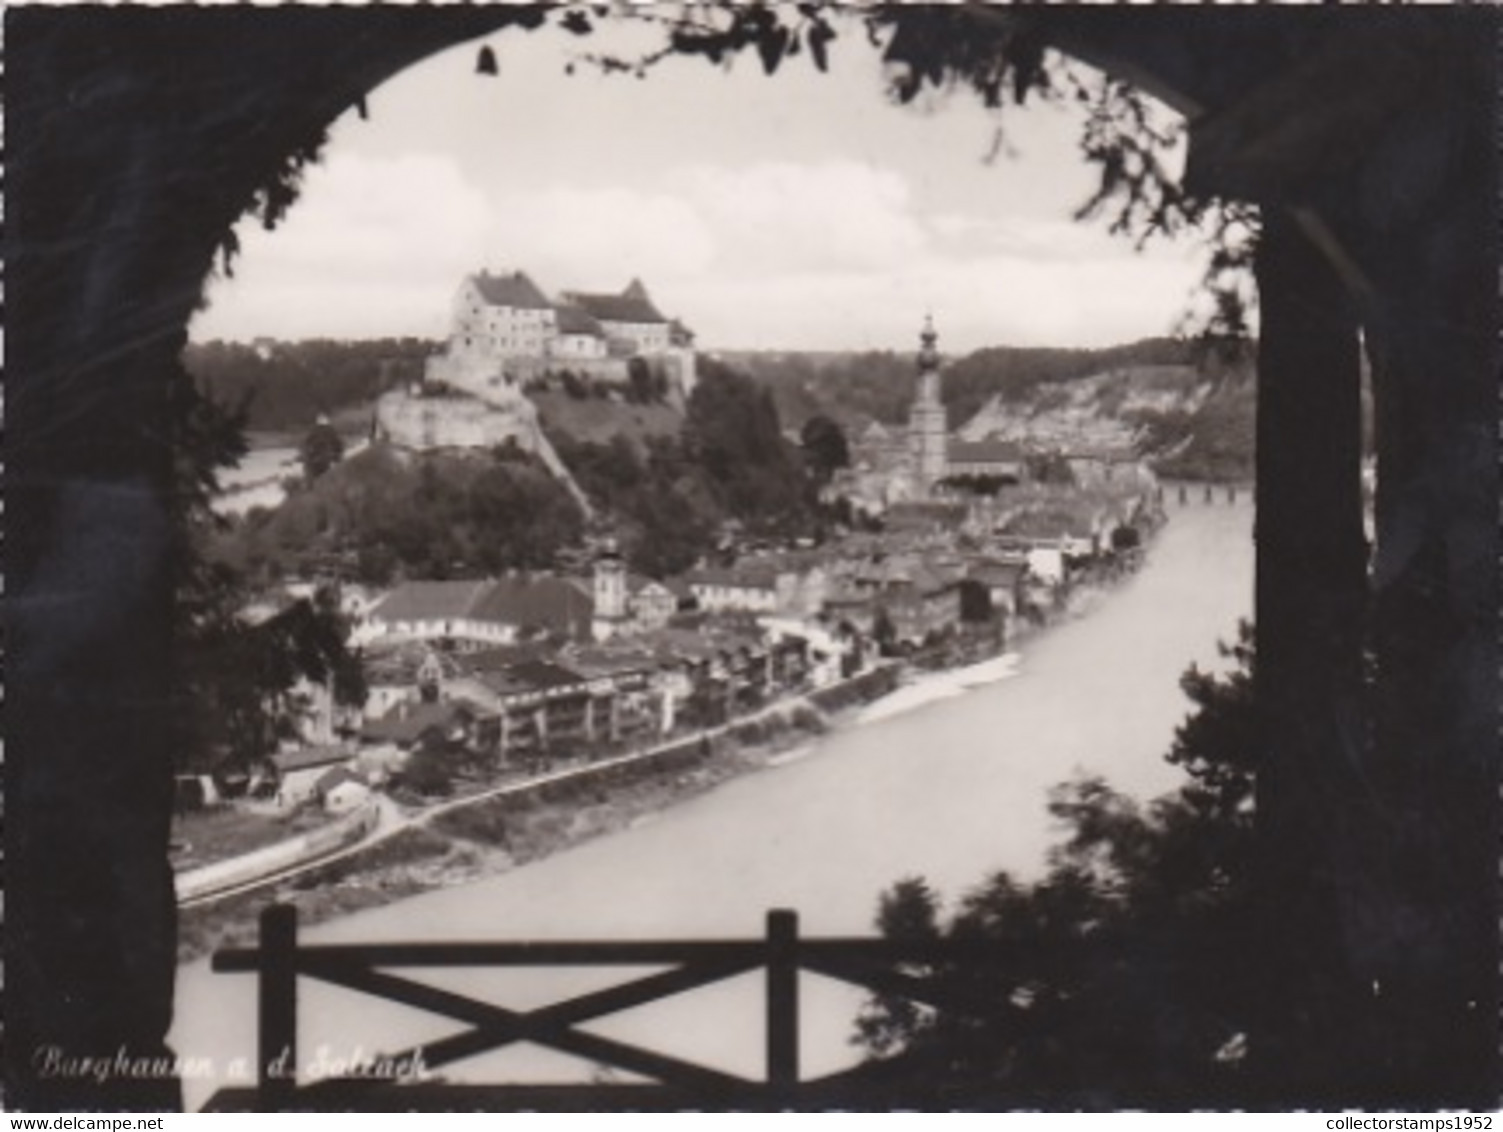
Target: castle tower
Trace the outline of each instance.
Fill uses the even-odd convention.
[[[607,541],[594,563],[592,595],[594,603],[592,635],[596,640],[606,640],[619,632],[627,618],[627,586],[625,563],[613,540]]]
[[[946,414],[940,393],[939,355],[936,349],[937,337],[931,316],[926,316],[918,359],[918,375],[917,392],[909,415],[909,442],[916,486],[921,497],[929,497],[937,483],[945,477],[947,468],[947,431]]]

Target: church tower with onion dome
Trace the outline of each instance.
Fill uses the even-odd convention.
[[[941,399],[940,360],[936,347],[937,337],[931,316],[926,316],[918,359],[918,376],[917,393],[909,414],[909,443],[915,486],[920,497],[929,497],[933,492],[936,484],[945,477],[948,463],[946,410]]]

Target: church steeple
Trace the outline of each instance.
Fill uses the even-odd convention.
[[[916,483],[920,493],[927,496],[946,474],[948,461],[946,412],[941,398],[940,379],[940,356],[937,349],[938,336],[934,327],[932,315],[927,315],[920,336],[921,347],[917,357],[918,377],[916,396],[910,412],[909,440]]]
[[[918,357],[919,369],[921,373],[937,369],[939,364],[939,356],[936,348],[938,336],[933,324],[932,313],[926,313],[924,326],[920,334],[921,348]]]

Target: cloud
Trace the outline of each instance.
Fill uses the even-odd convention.
[[[557,187],[531,194],[509,193],[499,201],[492,243],[494,261],[509,266],[531,265],[563,286],[618,286],[632,276],[661,281],[704,281],[721,275],[774,275],[803,270],[844,271],[890,267],[923,255],[929,238],[912,209],[908,185],[898,174],[853,162],[822,164],[767,163],[737,168],[704,165],[680,166],[664,170],[655,189]]]
[[[908,182],[896,171],[854,161],[766,162],[738,168],[705,164],[665,168],[650,187],[551,185],[485,195],[449,157],[426,154],[382,158],[343,153],[310,170],[301,199],[277,233],[242,225],[243,252],[235,280],[217,283],[195,337],[443,335],[456,283],[477,268],[526,269],[545,290],[620,288],[633,276],[644,279],[665,312],[685,318],[706,345],[829,348],[872,346],[908,348],[925,311],[933,309],[949,350],[996,343],[1101,344],[1171,329],[1197,274],[1184,256],[1141,256],[1090,224],[958,211],[923,213]]]
[[[338,152],[306,172],[300,196],[282,224],[271,233],[249,219],[236,226],[241,245],[234,278],[213,280],[208,290],[209,306],[193,329],[197,337],[270,334],[284,337],[414,333],[415,311],[431,311],[434,331],[441,325],[458,278],[471,267],[492,225],[492,210],[483,193],[465,179],[454,160],[440,155],[414,154],[385,158]]]
[[[696,326],[705,344],[775,348],[915,348],[924,313],[933,311],[946,352],[962,352],[988,345],[1105,345],[1172,330],[1198,273],[1193,263],[1141,258],[1049,263],[1004,256],[965,259],[934,256],[892,270],[859,272],[793,272],[770,276],[716,279],[693,296],[706,314]]]
[[[1033,217],[985,216],[942,212],[927,221],[937,250],[949,256],[969,258],[999,255],[1043,263],[1062,263],[1113,260],[1131,261],[1141,259],[1130,240],[1110,234],[1102,223]]]
[[[923,254],[929,238],[914,212],[909,185],[899,173],[849,160],[818,164],[766,163],[740,169],[700,166],[683,169],[678,176],[682,191],[715,234],[720,254],[717,263],[727,269],[753,273],[817,268],[833,271],[888,268]]]
[[[528,270],[546,290],[621,288],[632,276],[655,280],[699,277],[711,268],[716,246],[715,237],[691,203],[671,193],[648,193],[622,188],[588,189],[564,186],[529,194],[509,194],[499,198],[488,239],[489,267]]]

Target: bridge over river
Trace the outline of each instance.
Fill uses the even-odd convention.
[[[950,899],[1002,867],[1024,877],[1038,874],[1054,834],[1045,806],[1048,788],[1080,771],[1102,774],[1120,789],[1145,798],[1176,786],[1179,774],[1162,759],[1187,705],[1176,682],[1188,663],[1217,664],[1216,648],[1252,610],[1252,511],[1245,492],[1211,506],[1174,506],[1140,573],[1072,619],[1026,645],[1014,674],[967,690],[951,673],[898,693],[907,710],[875,703],[864,721],[821,738],[803,751],[627,829],[490,879],[428,894],[304,931],[308,941],[607,939],[757,936],[769,907],[797,909],[805,936],[870,933],[879,893],[899,877],[922,875]],[[746,976],[599,1022],[590,1029],[759,1078],[764,1057],[759,983]],[[300,1063],[311,1068],[432,1040],[456,1030],[455,1023],[341,989],[302,981]],[[204,960],[181,969],[173,1043],[180,1055],[227,1074],[238,1056],[253,1073],[256,1015],[254,977],[211,973]],[[804,975],[802,1073],[829,1072],[853,1060],[849,1026],[859,993]],[[519,979],[517,972],[446,970],[426,981],[520,1009],[607,984],[620,974],[585,970]],[[526,1046],[446,1069],[450,1080],[584,1080],[596,1072],[588,1064]],[[222,1085],[251,1082],[193,1073],[185,1083],[191,1109]]]

